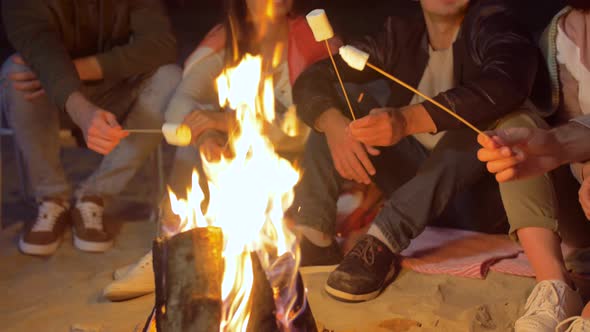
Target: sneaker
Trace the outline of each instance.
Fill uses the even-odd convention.
[[[590,319],[578,316],[573,316],[563,321],[557,326],[556,331],[562,331],[563,328],[569,324],[569,328],[564,332],[590,332]]]
[[[360,302],[370,300],[378,296],[381,291],[392,281],[397,269],[398,260],[397,255],[390,251],[388,247],[375,237],[370,235],[364,235],[348,254],[346,254],[341,264],[330,274],[325,286],[326,293],[339,300],[350,302]]]
[[[107,250],[112,246],[113,242],[112,236],[104,229],[103,216],[103,206],[102,199],[95,197],[83,197],[77,202],[72,214],[74,229],[74,244],[79,250],[90,252],[103,252]]]
[[[151,251],[144,256],[121,278],[110,283],[103,291],[104,297],[112,301],[122,301],[131,299],[152,293],[155,291],[155,287],[152,252]]]
[[[35,221],[26,225],[22,234],[19,240],[19,248],[24,254],[46,256],[51,255],[57,250],[62,238],[68,222],[68,213],[69,205],[61,200],[49,200],[44,200],[39,204],[37,217]]]
[[[301,237],[300,246],[301,258],[300,267],[334,266],[338,264],[342,261],[343,256],[338,244],[335,240],[327,247],[321,247],[316,245],[310,241],[304,236]]]
[[[133,263],[116,269],[113,273],[113,279],[116,280],[122,279],[123,277],[131,271],[136,264],[137,263]]]
[[[515,332],[554,332],[560,322],[572,316],[577,315],[582,311],[583,304],[579,293],[573,290],[564,282],[557,280],[546,280],[537,284],[530,295],[526,303],[524,315],[515,322]]]

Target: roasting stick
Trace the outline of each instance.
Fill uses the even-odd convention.
[[[131,134],[163,134],[165,139],[169,144],[177,146],[188,146],[191,142],[192,138],[190,128],[183,124],[165,123],[161,129],[130,129],[124,130]]]
[[[402,86],[435,105],[455,118],[476,132],[487,137],[487,135],[465,119],[438,102],[422,93],[408,84],[388,73],[376,66],[368,62],[369,54],[349,45],[341,47],[339,52],[344,61],[351,67],[360,71],[364,70],[365,66],[366,66],[376,71],[380,74]]]
[[[328,40],[334,36],[333,30],[324,10],[322,9],[315,9],[306,16],[307,21],[313,33],[314,37],[317,42],[324,42],[326,47],[337,77],[353,120],[356,120],[356,118],[347,93],[329,45]]]
[[[353,120],[356,120],[356,118],[353,110],[346,90],[341,77],[333,56],[329,45],[327,40],[325,40],[325,44],[337,76],[338,80],[343,92],[346,101],[351,114]]]
[[[126,129],[125,131],[133,134],[137,133],[150,134],[162,134],[162,130],[160,129]]]

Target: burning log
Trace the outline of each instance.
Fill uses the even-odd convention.
[[[211,227],[197,228],[179,234],[169,239],[158,239],[154,242],[153,253],[154,268],[156,283],[156,323],[157,331],[165,332],[170,331],[190,331],[201,332],[217,331],[220,325],[221,315],[221,284],[223,273],[223,236],[221,228]]]
[[[168,239],[156,239],[153,249],[156,292],[156,301],[154,310],[144,329],[144,332],[192,331],[199,332],[219,331],[223,311],[221,288],[223,273],[223,236],[220,227],[193,228]],[[317,331],[316,325],[308,305],[300,276],[298,276],[295,306],[296,317],[293,317],[293,327],[280,327],[277,319],[274,292],[257,255],[251,252],[254,275],[251,311],[247,329],[248,332],[278,332],[282,331],[301,332]]]

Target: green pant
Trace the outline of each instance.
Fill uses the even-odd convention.
[[[578,185],[569,171],[569,167],[565,166],[548,174],[532,178],[504,183],[499,185],[502,200],[510,226],[510,236],[517,241],[516,231],[520,229],[530,227],[546,228],[560,233],[567,243],[582,247],[587,240],[590,228],[590,223],[585,222],[585,218],[578,203],[577,193]],[[547,128],[547,124],[532,112],[516,112],[498,121],[493,129],[502,129],[514,127]]]

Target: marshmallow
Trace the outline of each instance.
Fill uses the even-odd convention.
[[[167,142],[172,145],[179,146],[188,146],[191,142],[191,131],[189,127],[183,124],[179,124],[165,123],[162,128],[162,132]]]
[[[307,14],[306,18],[309,25],[313,33],[314,37],[317,42],[328,40],[334,36],[334,32],[324,10],[322,9],[316,9]]]
[[[364,70],[369,58],[369,54],[356,48],[356,47],[350,45],[346,45],[339,48],[339,53],[342,59],[351,67],[360,71]]]

